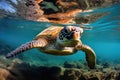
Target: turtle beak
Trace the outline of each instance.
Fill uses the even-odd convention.
[[[79,28],[75,27],[74,26],[72,31],[73,35],[73,39],[75,40],[79,40],[80,39],[81,31]]]
[[[80,38],[80,33],[79,32],[75,32],[74,30],[73,35],[73,39],[75,40],[79,40]]]

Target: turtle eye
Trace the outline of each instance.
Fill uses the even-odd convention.
[[[65,27],[64,28],[64,32],[68,34],[71,30],[71,27],[67,26]]]
[[[64,33],[68,33],[67,29],[63,30],[66,32]]]

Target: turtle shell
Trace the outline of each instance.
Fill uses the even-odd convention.
[[[44,38],[49,41],[55,41],[58,35],[63,28],[64,27],[53,26],[51,27],[50,27],[44,30],[38,34],[35,38],[35,40],[38,40],[40,38]]]

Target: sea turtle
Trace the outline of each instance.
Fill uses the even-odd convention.
[[[83,32],[83,28],[78,27],[74,26],[69,26],[61,27],[57,26],[53,26],[51,27],[50,27],[44,30],[37,35],[34,40],[33,40],[22,45],[6,55],[6,58],[10,58],[16,55],[25,51],[33,48],[37,48],[41,51],[48,54],[59,55],[70,55],[75,53],[79,50],[81,50],[85,52],[87,64],[88,64],[89,68],[95,68],[96,61],[96,57],[95,53],[89,46],[82,44],[81,40],[80,39],[81,35]]]

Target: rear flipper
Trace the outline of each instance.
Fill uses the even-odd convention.
[[[45,41],[41,39],[39,40],[34,40],[22,45],[11,52],[6,55],[6,58],[10,58],[16,55],[28,50],[34,48],[40,47],[44,47],[46,45],[46,41]]]
[[[96,60],[96,55],[92,48],[88,47],[90,46],[84,45],[79,45],[75,48],[78,50],[81,50],[85,52],[86,58],[87,63],[90,69],[94,69],[95,68]]]

